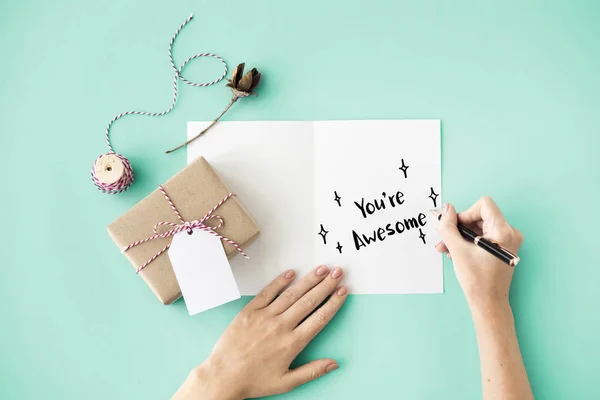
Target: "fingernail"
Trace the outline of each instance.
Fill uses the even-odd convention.
[[[325,266],[319,266],[316,271],[316,275],[321,276],[325,275],[329,271],[327,267]]]
[[[433,247],[437,247],[436,248],[442,244],[443,242],[444,241],[440,241]]]
[[[339,296],[345,296],[347,293],[347,288],[344,286],[343,286],[338,289],[337,294]]]
[[[445,203],[443,207],[443,212],[441,213],[446,214],[448,212],[449,208],[449,204],[447,203]]]
[[[284,277],[286,279],[292,279],[295,275],[295,271],[291,270],[289,270],[285,272]]]
[[[342,268],[337,267],[332,271],[332,275],[331,273],[332,278],[336,279],[342,276],[343,272]]]
[[[326,368],[326,373],[332,372],[333,371],[339,368],[338,364],[334,363],[329,365]]]

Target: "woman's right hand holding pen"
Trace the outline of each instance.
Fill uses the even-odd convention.
[[[467,210],[457,214],[455,208],[449,204],[444,205],[438,228],[442,241],[435,246],[439,252],[445,252],[453,260],[455,272],[470,307],[477,335],[480,356],[483,399],[517,399],[521,400],[534,399],[518,344],[512,311],[508,296],[514,269],[489,253],[463,238],[457,228],[457,223],[464,225],[483,237],[499,244],[516,255],[523,241],[521,232],[509,225],[496,204],[490,197],[483,197]]]
[[[471,308],[490,305],[490,303],[508,303],[508,294],[513,276],[514,268],[507,265],[497,258],[463,238],[457,229],[457,223],[464,225],[483,237],[500,244],[516,255],[524,239],[521,232],[509,225],[496,204],[491,198],[486,196],[482,198],[468,209],[457,214],[455,208],[450,204],[445,204],[442,211],[442,216],[438,225],[438,232],[443,240],[435,246],[437,251],[446,253],[453,261],[456,275]]]

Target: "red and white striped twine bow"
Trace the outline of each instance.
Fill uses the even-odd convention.
[[[216,230],[223,226],[224,222],[223,218],[217,215],[212,215],[216,210],[231,197],[236,195],[230,192],[199,220],[185,221],[171,200],[162,186],[158,186],[161,192],[181,223],[179,224],[163,221],[156,223],[153,229],[154,235],[145,238],[132,243],[122,249],[123,253],[138,245],[157,239],[171,237],[180,232],[187,231],[191,234],[192,230],[199,230],[209,233],[234,246],[245,258],[250,259],[235,241],[219,234]],[[169,249],[170,245],[169,243],[147,261],[136,269],[136,273],[138,273],[162,254]],[[219,221],[218,225],[213,227],[205,224],[209,219],[214,219]],[[173,228],[160,234],[157,230],[162,226],[169,226]]]

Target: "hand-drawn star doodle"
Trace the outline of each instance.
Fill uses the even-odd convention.
[[[402,166],[398,168],[404,173],[404,177],[407,178],[407,168],[408,170],[409,166],[405,165],[404,159],[402,159]]]
[[[437,201],[438,194],[436,194],[432,186],[431,188],[431,193],[428,197],[432,200],[434,209],[436,207],[437,207]]]
[[[337,242],[337,244],[336,249],[340,252],[338,253],[342,254],[342,250],[343,246],[341,246],[340,242]]]
[[[324,229],[323,224],[320,224],[320,232],[318,233],[322,238],[325,245],[326,243],[326,236],[329,232]]]
[[[340,203],[341,198],[337,193],[337,191],[334,191],[335,196],[334,201],[336,201],[337,202],[339,207],[341,207],[341,201]]]
[[[422,231],[421,227],[419,230],[420,234],[419,237],[423,242],[423,244],[426,244],[425,238],[426,236]]]

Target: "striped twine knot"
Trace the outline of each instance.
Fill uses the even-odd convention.
[[[164,189],[161,184],[159,189],[169,205],[179,220],[179,224],[166,221],[162,221],[155,224],[153,228],[154,235],[145,238],[134,242],[122,249],[123,253],[137,246],[156,239],[171,237],[181,232],[186,231],[190,234],[195,230],[203,231],[215,236],[222,240],[234,246],[245,258],[250,259],[236,242],[220,234],[216,231],[224,225],[224,219],[220,216],[212,214],[229,199],[235,195],[235,193],[229,193],[221,200],[199,220],[185,221]],[[136,269],[137,274],[162,254],[169,249],[170,245],[169,243],[148,260]],[[214,226],[205,225],[208,220],[217,220],[218,224]],[[168,226],[172,228],[159,234],[159,229],[164,226]]]
[[[166,110],[161,112],[131,111],[124,112],[117,115],[109,121],[105,131],[105,140],[109,150],[109,154],[115,154],[123,161],[125,168],[129,172],[127,177],[123,177],[117,184],[107,185],[97,178],[94,167],[92,170],[92,179],[96,187],[104,193],[113,194],[121,193],[129,188],[133,182],[133,173],[130,162],[123,156],[115,152],[110,141],[110,130],[113,123],[119,119],[127,115],[141,115],[153,117],[158,117],[163,116],[171,112],[174,108],[178,99],[178,82],[181,81],[193,87],[207,87],[216,84],[225,78],[228,69],[225,60],[216,54],[210,53],[199,53],[192,56],[183,62],[179,68],[176,65],[173,58],[172,49],[176,38],[183,28],[194,18],[191,14],[179,27],[171,38],[168,49],[168,53],[169,61],[174,72],[173,87],[173,95],[170,107]],[[190,81],[183,76],[182,72],[188,63],[195,59],[201,57],[210,57],[218,59],[223,66],[223,70],[222,75],[212,81],[204,83],[198,83]]]

